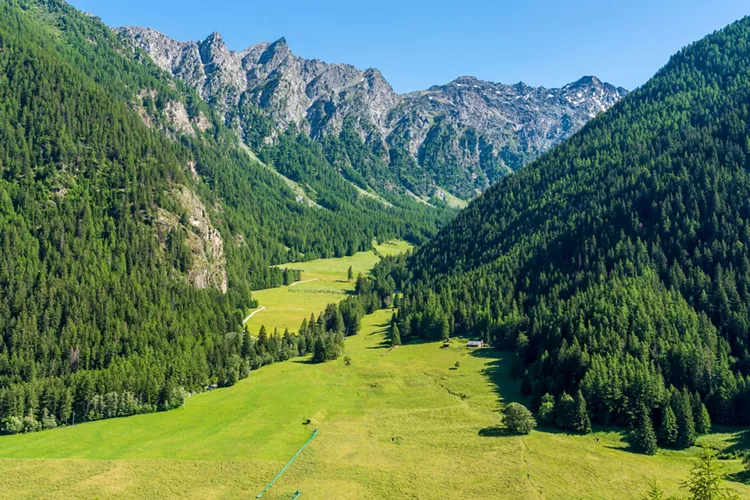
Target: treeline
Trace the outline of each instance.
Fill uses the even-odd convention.
[[[744,19],[678,53],[655,77],[540,160],[501,181],[473,203],[412,258],[402,260],[391,273],[397,288],[404,290],[396,323],[403,341],[417,338],[438,339],[450,335],[477,337],[514,352],[513,369],[533,410],[540,408],[546,393],[558,402],[562,396],[581,393],[592,422],[634,427],[649,420],[656,433],[671,413],[688,423],[687,398],[691,400],[693,421],[703,416],[698,400],[715,424],[750,425],[750,356],[748,349],[750,322],[750,114],[750,65],[745,48],[750,34],[750,19]],[[689,432],[682,438],[662,440],[667,445],[682,446],[692,441]],[[674,390],[685,400],[678,404]]]
[[[293,284],[294,282],[301,281],[302,277],[302,271],[298,269],[283,268],[282,273],[282,284],[286,286]]]

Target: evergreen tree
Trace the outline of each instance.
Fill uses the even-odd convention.
[[[313,353],[313,359],[312,357],[313,362],[320,363],[326,361],[326,343],[322,337],[318,337],[315,341]]]
[[[443,315],[442,317],[440,329],[440,339],[442,340],[446,340],[450,338],[450,328],[447,316]]]
[[[668,500],[662,488],[658,484],[654,478],[650,478],[648,482],[649,489],[647,494],[643,500]]]
[[[574,409],[573,418],[569,428],[571,431],[583,434],[587,434],[591,432],[591,421],[587,409],[587,405],[581,390],[579,388],[574,403]]]
[[[265,325],[261,325],[259,332],[258,338],[258,342],[262,344],[263,344],[267,343],[268,339],[268,334]]]
[[[333,316],[333,323],[331,331],[342,334],[343,335],[346,329],[344,319],[341,311],[339,307],[335,305],[335,310]]]
[[[574,418],[575,420],[576,404],[572,397],[565,392],[563,392],[559,399],[557,406],[557,426],[566,430],[571,430],[573,426]]]
[[[349,265],[347,277],[348,275],[348,281],[350,282],[352,281],[354,277],[353,270],[352,266],[350,266]]]
[[[685,390],[679,393],[676,389],[672,391],[671,405],[674,410],[677,427],[676,447],[681,449],[694,445],[696,437],[690,394]]]
[[[644,404],[641,404],[637,417],[637,422],[632,434],[632,443],[635,449],[647,455],[654,455],[657,450],[657,441],[653,426],[650,412]]]
[[[729,488],[724,485],[726,475],[722,470],[716,458],[715,452],[707,448],[702,453],[691,470],[690,477],[681,485],[690,492],[690,500],[739,500],[739,496],[733,489]]]
[[[245,328],[243,335],[243,340],[241,353],[244,358],[250,358],[253,351],[253,341],[250,332]]]
[[[659,433],[659,439],[662,445],[666,447],[672,447],[676,446],[678,433],[677,422],[675,414],[670,405],[668,405],[664,408]]]
[[[696,392],[693,397],[692,408],[695,424],[695,431],[697,435],[709,434],[711,427],[711,420],[707,408],[702,402],[699,395]]]
[[[396,346],[401,345],[401,338],[397,323],[393,321],[390,328],[390,338],[392,346]]]

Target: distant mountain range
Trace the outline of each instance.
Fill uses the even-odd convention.
[[[352,131],[389,166],[391,175],[367,175],[369,183],[376,189],[393,189],[400,185],[416,194],[429,196],[445,190],[464,198],[472,197],[508,173],[516,170],[571,135],[597,114],[608,109],[629,92],[590,75],[556,90],[522,84],[507,85],[483,81],[472,77],[461,77],[448,84],[402,95],[396,93],[377,69],[360,70],[348,64],[331,64],[295,56],[283,38],[271,43],[259,43],[239,52],[229,51],[218,32],[199,42],[178,42],[150,28],[126,27],[114,29],[120,38],[143,50],[158,66],[197,89],[202,98],[211,104],[228,126],[237,132],[251,148],[258,149],[291,125],[318,140],[340,135],[345,129]]]

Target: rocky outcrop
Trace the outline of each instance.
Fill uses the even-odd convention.
[[[214,287],[226,294],[227,288],[226,259],[224,253],[224,243],[219,231],[214,227],[207,213],[204,205],[193,191],[184,186],[174,191],[174,195],[187,212],[187,221],[192,228],[188,233],[187,243],[193,254],[193,262],[188,272],[188,281],[199,289]]]
[[[184,105],[179,101],[174,100],[167,102],[164,109],[164,113],[168,120],[178,131],[191,136],[195,136],[195,131],[192,126],[190,118]]]
[[[174,230],[184,231],[186,247],[191,251],[190,267],[186,271],[188,282],[196,288],[201,289],[212,287],[226,294],[227,288],[226,258],[224,252],[224,242],[219,232],[213,225],[204,205],[195,192],[184,186],[178,186],[171,191],[171,195],[185,211],[185,215],[181,220],[177,215],[160,208],[155,223],[160,239],[165,242],[168,232]]]
[[[347,64],[331,64],[295,56],[283,38],[272,43],[259,43],[239,52],[229,51],[218,32],[199,42],[177,42],[151,28],[127,27],[115,29],[120,37],[144,50],[158,66],[195,88],[221,114],[227,125],[240,131],[253,125],[246,104],[259,109],[272,120],[277,132],[293,124],[315,139],[340,132],[347,119],[365,142],[387,148],[402,145],[437,184],[467,197],[480,191],[506,173],[517,169],[572,134],[598,113],[606,110],[628,92],[589,76],[558,89],[491,83],[471,77],[462,77],[448,84],[398,96],[377,69],[360,70]]]

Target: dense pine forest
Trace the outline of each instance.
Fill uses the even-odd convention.
[[[558,422],[565,428],[586,432],[588,417],[598,423],[640,426],[645,432],[657,430],[664,445],[682,447],[692,443],[697,428],[704,433],[708,417],[721,424],[750,424],[750,356],[748,349],[750,317],[750,17],[681,50],[650,81],[583,128],[578,134],[517,174],[505,178],[474,202],[432,241],[391,271],[398,288],[404,289],[396,325],[401,339],[437,339],[451,335],[475,336],[514,351],[514,369],[534,410],[558,406]],[[574,409],[584,407],[576,423]]]
[[[68,422],[74,412],[78,420],[170,408],[178,404],[184,391],[196,391],[212,384],[229,384],[252,362],[240,326],[246,309],[255,305],[250,290],[284,284],[284,271],[271,264],[322,257],[339,256],[370,248],[373,240],[400,237],[419,243],[429,237],[452,213],[396,194],[386,202],[360,195],[354,185],[336,174],[322,147],[288,133],[258,152],[265,164],[245,149],[197,95],[121,44],[103,23],[56,0],[14,0],[0,4],[0,319],[0,420],[13,416],[13,426],[24,418],[28,429]],[[303,203],[274,169],[304,187],[314,204]],[[124,404],[122,412],[112,410],[113,399]]]

